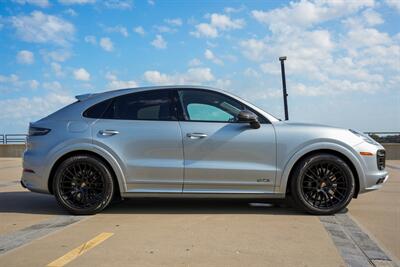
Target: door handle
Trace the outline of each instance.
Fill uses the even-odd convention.
[[[201,133],[188,133],[187,136],[188,138],[193,139],[199,139],[207,137],[207,134]]]
[[[115,135],[119,133],[119,131],[113,130],[100,130],[99,133],[100,135],[105,136],[111,136]]]

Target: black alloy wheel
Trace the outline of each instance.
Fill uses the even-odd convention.
[[[354,194],[355,184],[353,175],[348,165],[340,158],[336,156],[328,154],[317,154],[306,158],[299,163],[295,168],[292,179],[291,192],[296,204],[308,212],[314,214],[332,214],[341,210],[349,204]]]
[[[99,159],[90,155],[79,155],[67,159],[61,163],[56,172],[53,183],[53,187],[55,195],[60,204],[70,212],[70,213],[78,215],[94,214],[102,210],[111,202],[114,191],[114,184],[112,176],[107,166]]]

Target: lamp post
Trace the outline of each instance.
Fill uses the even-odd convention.
[[[287,95],[286,85],[285,70],[284,61],[288,58],[285,56],[281,56],[283,57],[279,57],[279,58],[281,65],[282,82],[283,88],[283,92],[284,106],[285,116],[285,120],[289,120],[288,109],[287,99],[288,93]]]

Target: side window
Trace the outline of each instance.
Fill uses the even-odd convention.
[[[119,96],[114,98],[108,109],[102,117],[102,118],[107,119],[130,120],[177,120],[176,112],[170,91],[166,90],[156,90],[154,91],[148,91]]]
[[[192,90],[188,89],[179,91],[179,95],[183,108],[185,114],[186,120],[195,121],[225,122],[234,122],[238,114],[244,107],[241,103],[230,98],[217,93],[201,90]]]
[[[85,111],[83,114],[84,117],[93,118],[97,118],[95,119],[101,118],[109,106],[112,101],[112,99],[108,99],[108,100],[103,101],[94,105]]]

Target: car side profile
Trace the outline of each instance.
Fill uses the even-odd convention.
[[[385,169],[385,149],[369,137],[352,130],[319,125],[282,121],[242,99],[227,92],[212,88],[196,86],[159,86],[127,89],[77,96],[77,101],[30,125],[26,151],[24,152],[21,184],[33,192],[53,194],[61,205],[73,214],[93,214],[101,211],[109,205],[113,198],[148,197],[281,199],[290,197],[297,206],[312,214],[333,214],[344,208],[359,194],[380,188],[388,178],[388,173]]]

